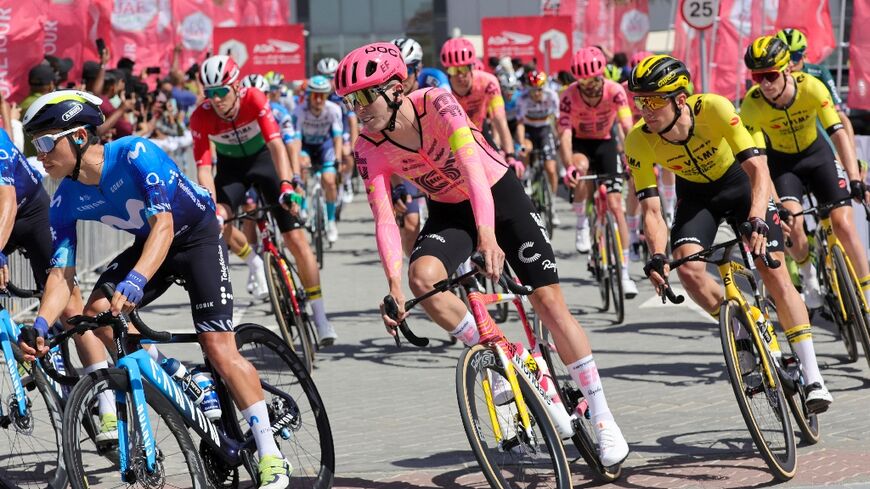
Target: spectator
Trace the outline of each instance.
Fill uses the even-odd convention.
[[[43,58],[47,61],[54,71],[56,75],[55,83],[58,87],[62,86],[67,82],[69,73],[73,66],[73,61],[69,58],[59,58],[51,55],[47,55]],[[72,86],[68,86],[65,88],[72,88]]]
[[[631,68],[629,66],[627,54],[623,52],[618,52],[613,55],[612,64],[619,68],[621,72],[620,80],[626,80],[630,75]]]
[[[56,78],[56,73],[49,64],[43,62],[33,67],[30,71],[28,77],[28,81],[30,89],[30,93],[22,102],[20,106],[22,113],[25,113],[32,103],[38,98],[44,94],[54,91],[56,88],[55,82]],[[26,157],[36,156],[36,151],[29,139],[25,140],[24,149],[24,153]]]
[[[179,70],[171,70],[169,77],[169,83],[171,87],[171,96],[177,103],[179,111],[183,113],[188,113],[197,103],[197,95],[185,88],[185,74]]]
[[[104,49],[101,54],[101,58],[99,62],[95,61],[86,61],[83,66],[83,70],[82,77],[85,91],[98,95],[102,93],[104,81],[105,67],[108,63],[110,59],[110,54],[108,49]]]
[[[135,109],[135,93],[128,98],[125,93],[125,73],[120,70],[109,70],[104,73],[103,91],[100,95],[104,101],[100,107],[106,118],[105,122],[98,128],[97,133],[105,141],[131,135],[133,131],[133,126],[126,116]],[[113,102],[113,98],[118,101],[117,107]]]

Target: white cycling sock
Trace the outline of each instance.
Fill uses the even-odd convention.
[[[161,364],[166,357],[158,348],[155,344],[142,345],[148,352],[153,361],[159,365]]]
[[[591,354],[568,365],[567,365],[572,379],[576,382],[580,389],[589,406],[592,421],[596,424],[601,421],[614,421],[613,416],[608,406],[604,393],[603,386],[593,357]]]
[[[480,335],[476,323],[472,314],[467,311],[466,314],[456,327],[449,333],[452,337],[456,338],[463,342],[466,346],[473,346],[479,343],[480,339]]]
[[[257,446],[258,454],[259,458],[269,455],[279,457],[283,457],[274,439],[269,420],[268,410],[265,401],[261,400],[242,410],[242,414],[249,424]]]
[[[319,284],[311,287],[307,287],[305,291],[312,309],[314,322],[319,326],[325,326],[328,322],[322,296],[322,290]]]
[[[577,229],[583,229],[587,227],[587,221],[586,206],[585,202],[581,203],[574,202],[573,207],[574,211],[577,216]]]
[[[811,328],[809,324],[803,324],[794,326],[785,331],[788,340],[799,359],[807,384],[811,384],[816,382],[825,385],[819,370],[812,340]]]
[[[629,231],[629,237],[631,243],[637,242],[639,238],[639,226],[641,218],[639,215],[627,215],[626,220]]]
[[[623,250],[622,274],[622,279],[630,279],[629,272],[629,265],[630,261],[629,254],[629,249],[627,248]]]
[[[110,414],[116,414],[116,405],[114,399],[113,391],[109,390],[103,390],[98,397],[98,410],[101,415]],[[108,361],[104,360],[90,365],[84,366],[83,371],[84,375],[87,375],[97,370],[108,368]]]

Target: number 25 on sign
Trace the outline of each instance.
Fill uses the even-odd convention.
[[[685,22],[690,26],[698,30],[703,30],[711,27],[718,12],[719,4],[718,0],[681,0],[681,14]]]

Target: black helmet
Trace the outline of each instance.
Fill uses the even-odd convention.
[[[23,121],[24,131],[30,134],[52,129],[66,129],[78,126],[91,126],[96,127],[104,123],[105,118],[99,107],[102,101],[99,97],[87,92],[76,90],[60,90],[43,95],[34,101],[25,114]]]
[[[679,91],[687,91],[691,80],[690,73],[683,62],[673,57],[666,55],[655,55],[644,58],[632,70],[628,82],[628,89],[633,92],[648,92],[671,93]]]
[[[763,36],[756,39],[753,43],[748,46],[744,56],[744,62],[747,68],[754,71],[765,70],[781,70],[788,66],[790,58],[790,54],[788,45],[778,37],[768,36]]]

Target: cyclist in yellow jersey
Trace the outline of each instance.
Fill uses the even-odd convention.
[[[658,194],[653,167],[655,163],[676,174],[677,203],[671,237],[674,258],[680,258],[702,250],[713,243],[719,224],[726,219],[736,224],[749,222],[753,234],[744,237],[754,255],[761,255],[767,249],[778,261],[783,259],[783,237],[776,210],[770,198],[773,186],[763,156],[728,100],[716,94],[701,94],[688,96],[689,72],[681,61],[666,55],[654,55],[644,59],[633,69],[629,81],[629,88],[643,117],[626,136],[625,150],[643,212],[646,240],[653,256],[643,269],[659,292],[669,271],[665,254],[667,229],[661,213],[661,206]],[[770,269],[758,258],[756,265],[777,307],[780,321],[801,362],[808,387],[808,408],[814,412],[825,411],[832,400],[818,369],[810,329],[808,313],[785,268]],[[722,289],[707,272],[704,262],[688,262],[677,270],[679,278],[690,297],[713,316],[717,318],[723,295]],[[748,332],[742,328],[735,332],[739,347],[749,343]]]
[[[842,202],[830,212],[834,231],[842,242],[860,280],[865,297],[870,296],[870,271],[866,252],[853,224],[853,211],[847,198],[866,199],[866,188],[860,176],[856,155],[825,85],[815,78],[804,73],[792,73],[789,63],[789,49],[782,40],[771,36],[764,36],[755,40],[746,51],[744,61],[757,85],[748,91],[741,110],[741,116],[759,148],[766,148],[766,158],[781,206],[781,214],[792,242],[789,253],[801,267],[807,307],[821,307],[818,281],[811,261],[802,218],[790,216],[799,212],[805,185],[815,195],[820,205]],[[838,163],[829,145],[818,133],[817,118],[830,136],[840,158]],[[850,185],[846,185],[847,175]]]

